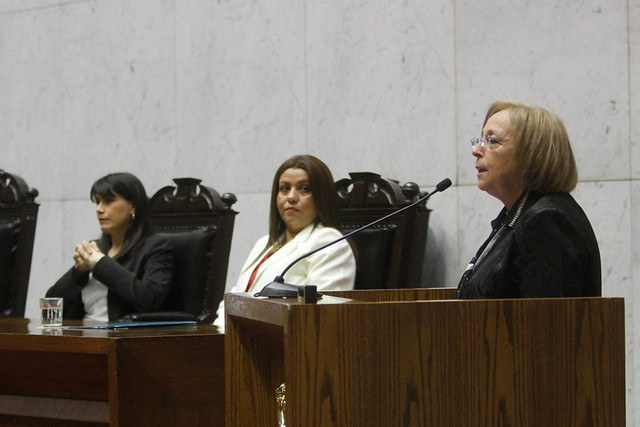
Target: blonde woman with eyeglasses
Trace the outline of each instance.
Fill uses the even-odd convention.
[[[601,267],[599,249],[595,234],[585,213],[570,194],[577,184],[577,168],[568,135],[562,121],[555,115],[544,109],[513,101],[497,101],[490,105],[484,120],[481,137],[471,141],[477,176],[478,188],[501,201],[504,207],[491,223],[492,231],[470,262],[458,285],[458,299],[489,298],[579,297],[601,295]]]

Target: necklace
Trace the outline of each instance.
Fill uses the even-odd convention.
[[[509,227],[512,227],[519,217],[526,202],[529,194],[529,193],[528,189],[524,196],[521,200],[516,209],[516,211],[513,217],[509,223]]]
[[[460,298],[462,289],[470,278],[471,274],[475,268],[491,249],[503,232],[506,224],[509,228],[513,226],[521,214],[529,195],[528,189],[527,191],[519,202],[514,215],[508,224],[502,223],[498,229],[493,235],[490,240],[482,250],[479,255],[477,255],[472,258],[459,283],[456,294],[456,298]]]

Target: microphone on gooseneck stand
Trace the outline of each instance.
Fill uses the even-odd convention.
[[[449,178],[446,178],[437,184],[435,190],[421,198],[415,202],[389,214],[349,233],[329,243],[303,255],[296,259],[287,266],[280,275],[275,277],[274,281],[264,286],[261,291],[255,294],[254,297],[264,296],[273,298],[298,297],[301,287],[296,285],[288,284],[284,282],[284,276],[290,268],[298,262],[307,257],[364,230],[378,223],[396,215],[412,207],[424,202],[434,194],[445,190],[453,184]],[[323,294],[318,293],[312,297],[312,301]]]

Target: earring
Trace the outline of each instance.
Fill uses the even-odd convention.
[[[132,212],[131,215],[131,221],[135,221],[135,212]]]

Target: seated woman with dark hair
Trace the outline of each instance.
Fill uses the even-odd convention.
[[[513,298],[601,296],[601,265],[597,240],[587,216],[570,194],[577,184],[577,168],[567,133],[561,119],[544,109],[517,102],[497,101],[489,107],[484,121],[481,138],[472,140],[472,154],[476,159],[478,187],[501,201],[505,206],[491,224],[492,232],[473,258],[463,275],[458,286],[458,298]]]
[[[86,240],[76,246],[74,256],[74,266],[47,291],[47,296],[64,298],[64,318],[103,321],[115,321],[130,313],[156,310],[160,308],[170,288],[173,268],[173,254],[170,244],[151,230],[148,215],[148,197],[142,184],[134,175],[127,173],[113,173],[97,180],[91,188],[90,199],[97,204],[96,213],[103,234],[99,240],[90,242]]]
[[[236,285],[230,292],[246,292],[255,293],[274,280],[293,261],[299,257],[341,237],[337,211],[337,193],[332,175],[327,166],[317,158],[309,155],[299,155],[289,159],[282,164],[275,173],[272,188],[269,224],[269,234],[258,240],[249,255],[242,269]],[[326,290],[348,290],[353,289],[355,279],[356,265],[354,254],[348,242],[341,241],[302,260],[291,267],[284,276],[286,283],[300,286],[305,285],[315,285],[319,291]],[[224,301],[218,310],[218,316],[214,324],[224,326]]]

